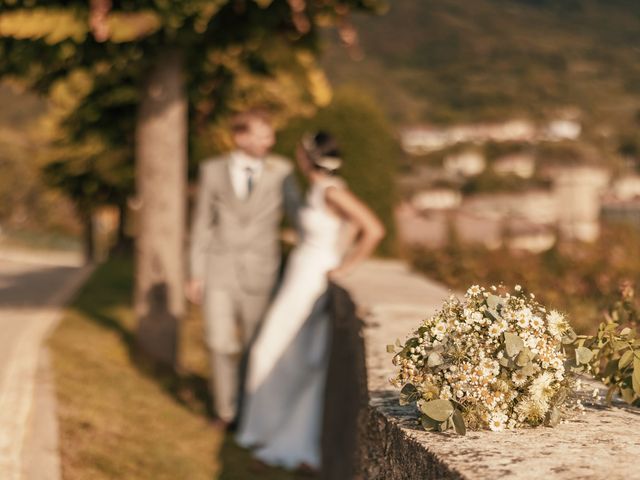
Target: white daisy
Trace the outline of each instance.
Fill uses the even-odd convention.
[[[491,337],[498,337],[502,332],[502,331],[499,324],[495,323],[494,322],[489,328],[488,332]]]
[[[568,327],[566,320],[562,314],[555,310],[552,310],[546,317],[548,324],[548,329],[550,334],[555,337],[560,337],[564,334]]]
[[[508,420],[508,416],[500,412],[492,414],[489,420],[489,428],[493,431],[500,431],[504,430],[504,429]]]
[[[480,294],[482,290],[481,289],[478,285],[473,285],[466,292],[468,296],[474,296]]]
[[[530,313],[531,313],[528,309],[524,309],[519,311],[516,313],[516,322],[519,327],[524,329],[528,327],[530,322]]]
[[[533,399],[541,400],[547,398],[552,392],[551,385],[554,380],[554,376],[549,372],[544,372],[534,379],[529,388],[529,392]]]
[[[557,358],[553,358],[549,363],[552,368],[556,370],[560,370],[560,369],[564,370],[564,367],[563,362],[560,358],[556,357]]]
[[[537,349],[539,340],[538,338],[532,335],[525,338],[524,342],[525,346],[531,349]]]
[[[440,339],[441,338],[447,333],[447,327],[445,323],[443,322],[439,322],[433,329],[433,334]]]
[[[518,417],[521,421],[527,421],[537,423],[543,420],[547,412],[549,407],[546,401],[530,397],[526,397],[517,405],[516,410]]]
[[[518,370],[513,373],[511,378],[513,382],[516,386],[520,386],[527,382],[527,376],[521,371],[523,370]]]
[[[537,330],[541,330],[544,328],[544,324],[543,319],[536,315],[534,315],[531,319],[530,323],[531,327]]]

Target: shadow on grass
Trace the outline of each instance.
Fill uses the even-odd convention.
[[[133,264],[129,257],[116,257],[98,267],[90,279],[79,292],[74,302],[74,309],[85,318],[103,328],[115,333],[126,348],[132,366],[147,378],[155,383],[177,403],[192,413],[205,419],[212,419],[214,415],[206,373],[170,368],[158,365],[140,351],[136,338],[136,321],[132,307],[133,277]],[[211,454],[218,457],[218,471],[214,478],[240,480],[258,478],[269,480],[287,480],[312,478],[261,465],[252,459],[250,452],[238,446],[235,442],[232,434],[226,434],[220,439],[219,448]],[[184,330],[193,329],[192,335],[185,335],[183,348],[202,349],[200,334],[195,331],[200,325],[194,318],[186,321],[192,323]],[[212,439],[222,435],[211,428]]]
[[[76,310],[103,327],[116,333],[128,350],[133,365],[143,374],[157,383],[181,405],[198,414],[203,414],[210,418],[214,416],[207,378],[200,374],[165,366],[156,362],[138,348],[135,332],[136,327],[132,309],[133,275],[133,262],[129,257],[119,256],[100,266],[79,293],[74,303]],[[98,290],[101,295],[92,295]]]
[[[223,440],[219,454],[222,465],[216,480],[242,480],[258,478],[265,480],[291,480],[316,479],[319,477],[313,474],[300,472],[288,472],[280,469],[267,466],[252,458],[251,452],[237,445],[234,440],[233,434],[227,434]]]

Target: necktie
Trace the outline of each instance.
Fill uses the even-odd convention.
[[[247,167],[246,166],[245,171],[247,178],[247,197],[251,195],[254,186],[253,183],[253,171],[251,168]]]

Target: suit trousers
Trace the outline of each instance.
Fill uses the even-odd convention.
[[[210,353],[211,387],[216,413],[221,419],[230,422],[236,417],[243,373],[242,368],[249,345],[258,331],[259,325],[271,298],[271,290],[260,293],[248,293],[239,288],[210,287],[205,294],[205,307],[204,312],[205,340]]]

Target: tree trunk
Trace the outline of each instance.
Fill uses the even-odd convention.
[[[129,219],[128,209],[126,201],[118,203],[117,207],[119,212],[118,219],[117,234],[115,243],[112,249],[112,254],[124,255],[129,254],[132,250],[132,245],[131,238],[127,230]]]
[[[138,344],[147,355],[165,365],[177,367],[177,355],[178,321],[183,316],[185,305],[183,292],[184,284],[184,239],[185,231],[187,148],[187,102],[183,76],[183,61],[180,52],[174,51],[159,58],[155,67],[149,74],[143,89],[137,120],[136,137],[136,180],[137,194],[141,204],[136,242],[136,269],[135,312],[139,323],[137,332]]]
[[[93,221],[92,213],[90,209],[88,210],[81,209],[80,216],[83,232],[83,255],[85,264],[88,265],[95,261],[95,243]]]

